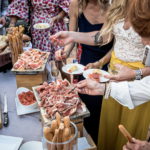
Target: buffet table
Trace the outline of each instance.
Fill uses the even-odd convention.
[[[0,73],[0,103],[2,107],[2,111],[3,109],[3,95],[6,90],[8,101],[8,109],[9,121],[9,125],[8,127],[4,127],[1,129],[0,130],[0,135],[5,135],[17,137],[22,137],[23,139],[23,143],[30,141],[41,141],[42,135],[42,126],[40,112],[24,115],[18,116],[17,113],[15,100],[16,90],[17,89],[16,84],[16,80],[15,76],[12,72],[9,72],[5,73]],[[86,138],[91,148],[88,149],[90,150],[96,150],[96,146],[93,141],[91,137],[88,134],[84,128],[84,134],[83,134]],[[81,142],[80,144],[84,147],[84,144]],[[82,149],[81,146],[80,149]]]

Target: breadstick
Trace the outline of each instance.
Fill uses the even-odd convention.
[[[123,125],[119,125],[118,127],[121,132],[129,142],[133,142],[132,137],[128,131],[127,131]]]
[[[70,128],[65,128],[63,134],[63,142],[64,142],[69,140],[71,135],[71,131]]]
[[[58,128],[57,120],[56,122],[56,120],[53,120],[51,124],[51,128],[50,129],[51,131],[50,132],[54,133],[56,131],[54,130]]]
[[[57,141],[59,130],[60,129],[55,129],[55,133],[53,138],[52,141],[54,143],[58,142]],[[50,147],[50,150],[56,150],[57,148],[56,149],[56,144],[52,144]]]
[[[52,142],[56,143],[57,142],[58,132],[59,134],[59,129],[55,129],[55,133],[53,138],[52,141]]]
[[[62,143],[63,142],[63,138],[64,124],[62,123],[60,123],[58,136],[57,141],[58,143]],[[61,145],[57,145],[57,150],[62,150],[63,148],[63,146]]]
[[[71,135],[71,131],[70,128],[65,128],[63,134],[63,142],[65,142],[69,140]],[[70,150],[70,144],[68,143],[69,144],[65,144],[63,148],[63,150]]]
[[[59,132],[58,136],[59,134],[58,139],[58,143],[61,143],[62,141],[63,134],[64,128],[64,124],[62,123],[61,122],[59,128]]]
[[[57,111],[56,113],[56,118],[58,125],[59,126],[61,122],[61,117],[59,113]]]
[[[48,141],[52,141],[53,137],[53,134],[49,131],[51,131],[51,128],[49,127],[44,127],[43,131],[44,135]]]
[[[69,116],[65,116],[67,117],[64,117],[63,121],[64,119],[64,122],[65,128],[69,128],[70,126],[70,120]]]

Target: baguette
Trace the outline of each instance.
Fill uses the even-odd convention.
[[[48,141],[52,141],[53,137],[53,133],[49,131],[51,131],[51,128],[49,127],[44,127],[43,131],[44,135]]]
[[[132,137],[130,134],[123,125],[119,125],[118,127],[121,132],[128,141],[132,143],[133,142]]]
[[[60,126],[61,121],[61,117],[59,113],[57,111],[56,113],[56,118],[58,126]]]
[[[70,126],[70,120],[69,116],[65,116],[67,117],[64,117],[63,121],[64,121],[65,128],[69,128]]]

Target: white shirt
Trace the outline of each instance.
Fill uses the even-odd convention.
[[[128,107],[130,109],[132,109],[139,105],[144,103],[150,101],[150,76],[146,76],[148,77],[144,77],[142,80],[138,80],[127,82],[128,81],[120,82],[112,82],[111,85],[111,91],[110,96],[112,97],[118,102],[122,105]]]

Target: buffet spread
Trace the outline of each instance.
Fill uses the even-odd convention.
[[[82,132],[78,135],[83,135],[83,124],[84,118],[89,116],[90,113],[80,98],[76,90],[76,86],[67,80],[58,79],[52,82],[47,82],[46,64],[49,58],[50,52],[44,52],[38,49],[31,48],[26,51],[23,51],[23,41],[27,41],[32,40],[23,34],[24,28],[20,26],[20,27],[11,28],[7,36],[0,36],[1,41],[0,44],[0,53],[4,52],[4,49],[9,49],[11,53],[13,67],[11,71],[16,74],[16,80],[18,88],[16,94],[16,106],[22,108],[28,112],[18,113],[18,115],[27,114],[35,112],[39,110],[42,117],[42,122],[44,126],[43,129],[43,133],[47,141],[54,143],[61,143],[69,141],[76,135],[75,139],[70,143],[62,146],[58,146],[51,144],[49,145],[48,150],[73,150],[73,147],[77,145],[77,136],[78,132],[72,129],[77,127],[79,132]],[[83,71],[85,66],[79,66],[79,69],[74,65],[66,69],[66,70],[72,74],[76,71]],[[29,83],[31,85],[28,87]],[[33,110],[36,109],[36,111]]]

